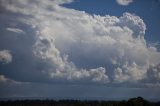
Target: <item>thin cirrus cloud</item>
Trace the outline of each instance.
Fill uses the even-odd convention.
[[[22,34],[26,33],[22,30],[18,28],[6,28],[7,31],[13,32],[21,34]]]
[[[116,1],[119,5],[126,6],[132,3],[134,1],[132,0],[116,0]]]
[[[18,16],[18,20],[19,24],[24,24],[31,29],[34,33],[28,33],[35,38],[33,45],[30,45],[30,53],[34,55],[34,58],[39,59],[43,62],[42,66],[46,68],[40,69],[34,73],[31,73],[36,69],[35,67],[24,73],[30,73],[35,74],[37,79],[34,79],[34,81],[41,81],[43,80],[53,82],[77,83],[81,83],[112,84],[120,84],[127,83],[130,85],[151,85],[153,86],[160,82],[159,72],[160,57],[160,53],[154,45],[150,46],[144,38],[145,34],[146,26],[141,18],[130,13],[125,13],[120,17],[112,16],[108,15],[104,16],[94,15],[93,16],[81,11],[70,9],[60,6],[60,4],[65,3],[70,3],[72,0],[56,0],[52,1],[48,0],[43,1],[15,0],[11,2],[5,0],[1,0],[1,4],[3,8],[15,14],[21,14],[22,16]],[[124,5],[128,5],[132,1],[123,1],[124,2],[119,2]],[[36,61],[32,58],[28,58],[30,62]],[[31,78],[26,79],[24,80],[32,82]],[[23,49],[19,49],[21,53]],[[21,78],[17,80],[22,81]],[[27,61],[26,66],[29,64]],[[29,56],[28,54],[23,56]],[[154,73],[154,75],[149,73]],[[20,71],[23,72],[23,69]],[[15,28],[14,31],[11,32],[15,32]],[[39,73],[39,77],[37,76]],[[19,77],[18,75],[15,77]],[[116,0],[121,1],[123,0]]]

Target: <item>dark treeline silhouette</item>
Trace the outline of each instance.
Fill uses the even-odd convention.
[[[160,102],[150,102],[146,100],[145,101],[142,97],[138,97],[136,98],[132,98],[127,101],[103,101],[83,100],[84,101],[78,100],[56,100],[58,101],[54,100],[18,100],[10,101],[12,100],[4,101],[0,101],[0,106],[160,106]]]

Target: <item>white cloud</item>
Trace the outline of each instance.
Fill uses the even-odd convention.
[[[128,80],[129,78],[129,76],[123,73],[122,69],[120,68],[118,68],[114,70],[115,77],[114,81],[116,82],[120,82],[120,83]]]
[[[116,0],[116,2],[120,5],[126,6],[133,2],[133,0]]]
[[[65,2],[69,2],[62,0],[62,2],[54,1],[47,0],[43,1],[39,1],[37,6],[37,1],[33,1],[23,0],[24,1],[19,0],[15,1],[11,4],[4,0],[2,4],[5,8],[15,13],[19,13],[23,15],[29,15],[29,17],[23,18],[19,18],[21,22],[31,26],[36,33],[36,40],[33,46],[33,51],[36,56],[46,62],[52,65],[52,67],[42,71],[44,75],[55,81],[56,80],[61,81],[91,83],[91,82],[102,83],[114,83],[112,82],[121,83],[125,82],[132,83],[139,82],[140,84],[142,80],[149,79],[148,73],[151,65],[157,66],[156,65],[160,64],[160,52],[153,46],[149,47],[147,42],[144,38],[146,26],[142,19],[138,16],[128,13],[124,13],[121,17],[109,16],[90,15],[84,12],[72,9],[67,9],[58,5]],[[127,5],[132,1],[128,1],[122,4]],[[157,75],[155,81],[159,82]],[[157,73],[160,71],[156,71],[156,75]]]
[[[148,79],[146,80],[150,80],[148,81],[156,83],[160,82],[160,64],[156,65],[151,65],[149,70],[147,74],[148,75]]]
[[[22,34],[26,33],[22,30],[18,28],[6,28],[6,30],[17,33]]]
[[[12,56],[10,52],[11,51],[5,50],[1,50],[0,53],[0,62],[4,64],[10,63],[12,60]]]

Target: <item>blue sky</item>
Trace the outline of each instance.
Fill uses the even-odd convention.
[[[65,99],[81,99],[118,100],[127,99],[133,97],[141,96],[149,100],[159,100],[160,96],[160,35],[160,21],[159,23],[160,15],[160,0],[74,0],[76,1],[68,0],[37,0],[33,1],[27,0],[0,0],[0,98],[42,98]]]

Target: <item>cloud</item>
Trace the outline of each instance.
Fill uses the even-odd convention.
[[[116,0],[116,1],[119,5],[126,6],[133,2],[133,0]]]
[[[151,65],[151,66],[147,74],[148,75],[148,79],[146,80],[149,80],[149,83],[155,82],[155,83],[159,84],[160,80],[160,64],[156,65],[155,67],[155,65]]]
[[[2,75],[0,75],[0,82],[6,82],[8,80]]]
[[[24,76],[33,76],[25,79],[25,81],[39,81],[46,80],[43,82],[74,83],[83,83],[112,84],[117,83],[119,84],[128,83],[131,85],[136,83],[137,85],[144,84],[149,82],[153,84],[155,83],[160,83],[159,76],[151,77],[148,73],[152,72],[153,66],[157,66],[160,62],[160,53],[155,46],[151,45],[149,46],[148,42],[144,39],[145,34],[146,26],[142,19],[138,16],[134,15],[130,13],[125,13],[120,17],[113,16],[107,15],[106,16],[94,15],[92,16],[85,12],[72,9],[68,9],[59,5],[59,4],[64,3],[70,3],[71,1],[60,0],[60,2],[56,0],[52,1],[48,0],[44,1],[15,0],[11,2],[4,0],[2,0],[1,5],[7,10],[15,14],[22,14],[18,18],[17,23],[27,25],[34,33],[24,31],[34,38],[33,44],[28,43],[27,47],[29,48],[27,53],[31,53],[26,55],[23,51],[24,47],[19,47],[19,52],[22,53],[24,60],[28,59],[25,65],[31,67],[28,72],[23,69],[19,72],[25,72]],[[154,71],[157,76],[160,71]],[[38,64],[38,59],[43,63]],[[33,58],[28,58],[28,56],[33,56]],[[34,63],[31,66],[30,62]]]
[[[12,56],[10,52],[11,51],[5,50],[1,50],[0,53],[0,62],[4,64],[7,64],[11,62],[12,60]]]
[[[10,84],[8,83],[13,84],[21,84],[21,82],[18,82],[11,79],[7,78],[3,75],[0,75],[0,84],[4,83],[2,84],[6,83],[4,84]]]
[[[6,28],[6,30],[17,33],[22,34],[26,33],[22,30],[18,28]]]

